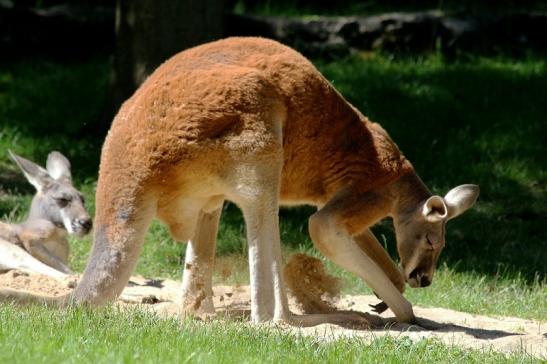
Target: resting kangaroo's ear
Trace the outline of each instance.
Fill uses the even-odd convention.
[[[26,159],[22,157],[16,155],[8,150],[10,156],[22,171],[26,178],[38,191],[42,191],[53,181],[51,177],[46,170],[33,162]]]
[[[426,200],[424,204],[422,209],[422,213],[425,219],[430,222],[437,222],[442,220],[446,218],[448,213],[448,209],[442,197],[438,196],[432,196],[427,200]]]
[[[448,207],[448,219],[451,219],[461,214],[471,207],[472,207],[479,195],[480,190],[478,185],[469,184],[465,184],[454,188],[448,192],[444,198],[445,203]]]
[[[46,166],[48,172],[51,177],[56,180],[64,179],[71,182],[71,174],[70,170],[71,166],[69,160],[63,155],[59,151],[54,151],[49,153]]]

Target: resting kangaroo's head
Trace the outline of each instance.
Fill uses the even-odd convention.
[[[421,202],[411,210],[399,215],[394,221],[397,238],[397,247],[401,263],[402,272],[408,284],[412,287],[426,287],[431,284],[439,256],[445,245],[445,228],[447,221],[459,215],[471,207],[475,202],[479,194],[479,189],[478,185],[465,184],[450,190],[444,197],[438,196],[432,196]]]
[[[72,185],[72,181],[70,169],[70,161],[60,153],[55,151],[50,153],[47,160],[46,169],[26,159],[16,155],[10,151],[9,154],[22,171],[29,182],[37,189],[37,194],[33,198],[28,220],[38,219],[42,219],[50,221],[59,227],[63,227],[67,230],[69,234],[80,236],[86,235],[92,229],[92,221],[84,205],[84,199],[81,193]]]

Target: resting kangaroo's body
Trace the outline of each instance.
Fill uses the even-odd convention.
[[[45,169],[31,161],[9,152],[11,157],[21,170],[26,178],[36,189],[36,193],[33,197],[27,219],[18,224],[0,222],[0,272],[14,269],[47,275],[54,278],[63,279],[72,272],[68,266],[69,248],[68,235],[84,236],[91,230],[92,222],[85,208],[82,194],[73,187],[69,160],[59,152],[53,151],[48,155],[47,164]]]
[[[278,204],[311,204],[321,209],[310,218],[310,234],[315,244],[327,257],[363,278],[390,307],[400,321],[412,321],[414,317],[411,306],[402,295],[405,277],[412,285],[425,285],[421,277],[431,278],[438,254],[444,244],[444,222],[456,212],[447,201],[433,206],[428,213],[444,207],[446,211],[427,240],[436,239],[431,249],[412,241],[399,247],[404,272],[398,269],[367,228],[389,214],[406,233],[408,224],[426,234],[426,228],[407,222],[417,212],[424,222],[426,204],[432,196],[413,171],[412,167],[381,127],[371,122],[345,100],[308,60],[295,51],[276,42],[257,38],[231,38],[207,44],[179,53],[160,66],[122,107],[114,120],[103,147],[96,197],[95,240],[91,257],[82,279],[70,298],[78,302],[101,304],[114,299],[127,283],[142,246],[144,233],[155,215],[168,225],[175,240],[189,241],[183,281],[183,304],[194,310],[212,311],[211,277],[216,231],[223,200],[233,201],[243,209],[249,245],[253,320],[290,319],[282,278],[278,220]]]

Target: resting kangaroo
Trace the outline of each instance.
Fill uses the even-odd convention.
[[[251,293],[251,318],[253,322],[280,320],[303,325],[320,322],[321,316],[298,317],[289,311],[281,270],[281,253],[278,220],[279,205],[311,204],[320,209],[309,219],[309,231],[314,244],[326,257],[362,278],[392,310],[399,321],[411,322],[415,320],[411,304],[403,296],[405,281],[414,287],[430,285],[438,257],[444,245],[445,223],[472,206],[478,194],[478,186],[463,185],[451,190],[445,197],[433,196],[383,129],[370,121],[344,99],[308,60],[295,51],[274,41],[257,38],[228,38],[183,51],[162,64],[123,105],[114,120],[103,147],[96,195],[95,240],[90,259],[80,283],[70,295],[57,298],[31,296],[11,290],[0,290],[0,296],[22,301],[35,299],[61,305],[71,302],[99,305],[114,300],[127,283],[143,244],[144,235],[154,216],[166,223],[174,239],[188,242],[183,280],[183,303],[188,309],[213,311],[211,280],[217,228],[223,202],[230,199],[243,210],[248,241]],[[368,228],[386,216],[393,216],[402,271],[398,269]]]
[[[15,269],[40,273],[56,278],[63,278],[72,271],[67,266],[69,254],[68,234],[83,236],[90,231],[92,224],[91,220],[84,206],[82,194],[73,187],[72,182],[69,162],[60,152],[50,152],[47,161],[47,170],[26,159],[9,152],[11,157],[22,171],[29,182],[36,188],[37,192],[33,198],[28,218],[20,224],[9,224],[0,222],[0,271]]]

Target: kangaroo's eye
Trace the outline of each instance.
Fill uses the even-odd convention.
[[[428,234],[426,234],[426,240],[428,244],[428,245],[432,250],[434,247],[434,245]]]
[[[63,197],[59,197],[61,198],[55,198],[55,200],[58,206],[62,208],[68,205],[70,201],[70,199]]]

